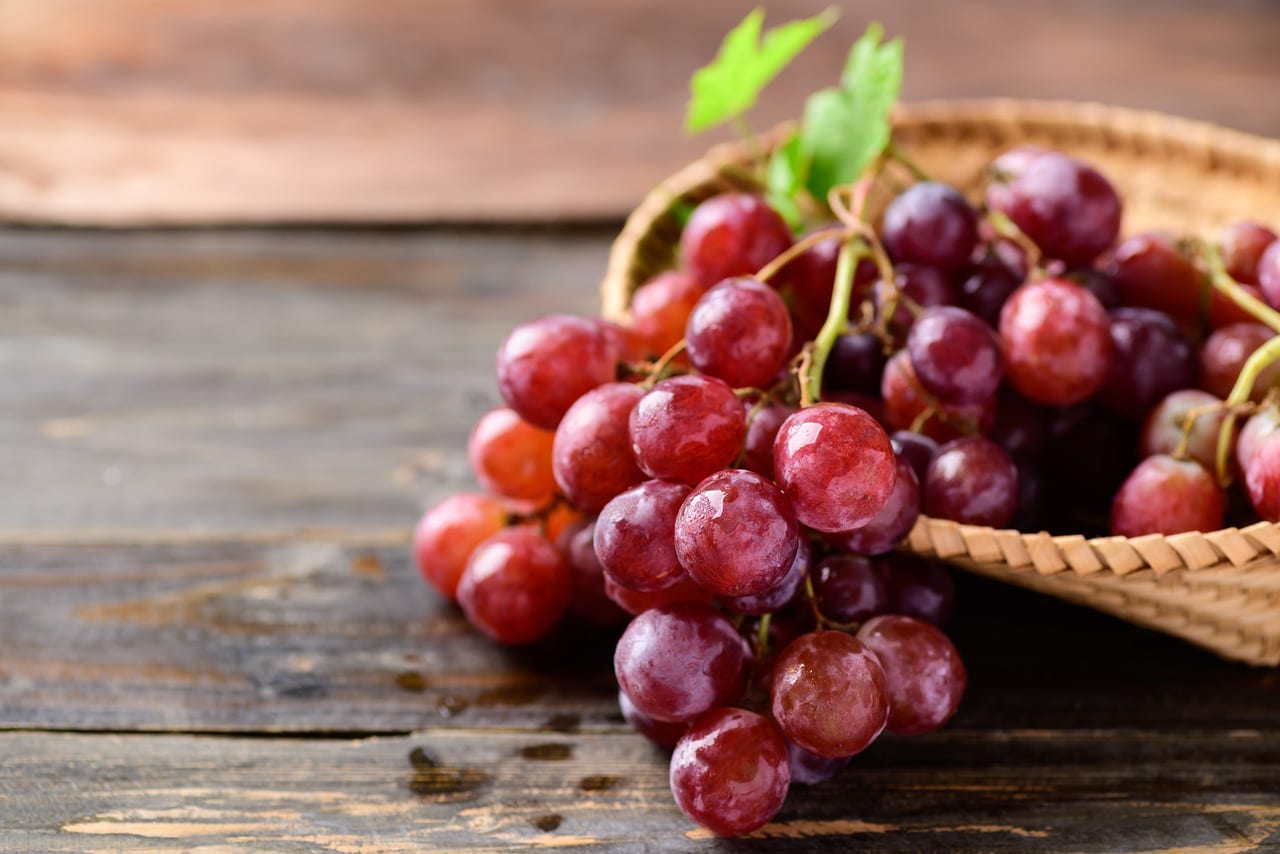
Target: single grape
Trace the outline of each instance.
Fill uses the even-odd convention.
[[[456,599],[458,582],[472,553],[478,544],[507,527],[510,513],[501,501],[488,495],[463,493],[451,496],[424,514],[414,530],[412,549],[416,564],[422,577],[442,595],[451,600]]]
[[[864,394],[878,396],[880,392],[880,378],[886,363],[886,357],[881,341],[872,333],[852,333],[839,336],[830,350],[823,374],[823,389],[858,392]]]
[[[1198,325],[1205,284],[1203,274],[1181,250],[1173,237],[1159,232],[1146,232],[1129,237],[1117,247],[1107,269],[1114,279],[1124,304],[1160,310],[1184,325]]]
[[[904,262],[894,265],[896,288],[904,297],[922,308],[954,304],[956,300],[955,291],[944,273],[936,268]],[[890,319],[890,326],[898,335],[905,336],[913,325],[915,317],[905,300],[900,299]],[[872,288],[878,315],[883,312],[892,296],[892,291],[882,280],[878,280]]]
[[[889,714],[886,730],[897,734],[914,735],[936,731],[953,716],[961,701],[967,684],[967,671],[957,650],[944,633],[928,623],[905,616],[887,615],[872,619],[862,626],[856,635],[876,656],[884,670],[889,704]]]
[[[823,532],[847,531],[872,521],[886,505],[893,488],[896,466],[893,450],[884,429],[866,412],[855,407],[836,403],[821,403],[801,410],[788,417],[778,432],[774,446],[775,480],[790,499],[798,519],[810,527]]]
[[[1229,396],[1244,364],[1256,349],[1271,339],[1275,333],[1260,323],[1239,323],[1216,330],[1202,345],[1200,353],[1200,386],[1217,397],[1225,399]],[[1280,362],[1276,362],[1263,369],[1255,381],[1250,397],[1255,400],[1260,400],[1268,389],[1280,383]]]
[[[1271,522],[1280,521],[1280,439],[1274,434],[1259,440],[1251,455],[1245,470],[1246,487],[1253,507],[1264,520]]]
[[[698,301],[706,293],[707,287],[693,275],[679,271],[666,271],[644,282],[632,295],[630,304],[631,326],[640,339],[648,356],[655,357],[664,353],[682,339],[688,319]]]
[[[631,448],[641,469],[651,477],[675,480],[692,485],[732,463],[741,450],[746,433],[743,405],[727,383],[714,377],[693,374],[668,378],[658,383],[643,396],[630,415],[629,431]]]
[[[1174,534],[1189,531],[1213,531],[1222,527],[1225,509],[1225,497],[1210,472],[1196,461],[1176,459],[1163,453],[1143,459],[1121,486],[1112,503],[1110,523],[1112,533],[1119,536],[1136,537],[1151,533]]]
[[[744,686],[744,669],[750,650],[730,622],[706,604],[683,602],[647,610],[632,620],[618,641],[614,659],[615,674],[620,687],[641,711],[653,718],[664,721],[688,721],[713,708],[734,702]]]
[[[595,553],[594,544],[594,522],[582,520],[576,523],[566,534],[564,545],[559,547],[571,572],[573,587],[569,610],[574,616],[598,626],[611,627],[620,626],[629,621],[629,614],[609,598],[606,591],[604,570]]]
[[[1236,458],[1241,471],[1247,471],[1251,460],[1260,442],[1273,433],[1280,431],[1280,409],[1271,406],[1249,418],[1240,431],[1236,448]],[[1212,459],[1205,466],[1213,470],[1214,463]],[[1216,442],[1216,432],[1214,438]]]
[[[558,491],[551,463],[554,432],[537,428],[525,421],[511,408],[498,408],[487,413],[475,425],[468,441],[468,457],[476,477],[487,489],[509,498],[542,504]]]
[[[1222,405],[1222,400],[1198,389],[1181,389],[1166,396],[1152,409],[1144,423],[1140,435],[1139,453],[1143,458],[1159,454],[1173,454],[1180,447],[1187,415],[1191,410]],[[1186,448],[1187,456],[1212,470],[1215,465],[1216,453],[1219,431],[1225,419],[1225,410],[1219,408],[1200,415],[1195,419]]]
[[[978,317],[962,309],[950,306],[939,306],[926,309],[915,321],[907,338],[907,346],[917,378],[924,389],[946,404],[961,405],[979,404],[992,396],[999,386],[1003,376],[999,343],[993,330]]]
[[[744,408],[748,416],[747,430],[742,458],[744,467],[770,479],[774,477],[773,458],[773,445],[778,431],[785,419],[797,410],[793,407],[782,403],[775,402],[764,405],[757,410],[754,402],[744,401]]]
[[[730,277],[752,275],[792,245],[791,231],[784,220],[758,195],[743,193],[727,193],[713,197],[702,203],[693,211],[685,225],[680,240],[680,254],[686,268],[708,287]]]
[[[805,750],[825,758],[840,758],[854,755],[867,747],[883,730],[888,720],[889,706],[885,674],[874,653],[861,642],[840,631],[814,631],[801,636],[786,647],[775,664],[771,692],[771,711],[784,735]]]
[[[767,387],[786,363],[792,334],[790,317],[786,305],[776,291],[760,281],[749,278],[734,278],[716,284],[701,298],[690,315],[685,332],[688,357],[698,371],[723,380],[733,387]]]
[[[1274,308],[1280,306],[1280,241],[1272,243],[1263,253],[1258,263],[1257,276],[1259,286],[1266,302]]]
[[[930,516],[954,520],[963,524],[980,525],[1001,528],[1009,524],[1017,508],[1018,490],[1017,470],[1006,451],[992,441],[980,437],[956,439],[943,446],[929,468],[924,486],[925,510]]]
[[[931,266],[950,271],[959,269],[967,264],[977,242],[977,213],[964,197],[954,188],[937,182],[923,181],[914,184],[891,201],[885,211],[882,226],[882,238],[886,248],[895,261],[907,261]]]
[[[689,727],[688,722],[677,722],[659,721],[647,715],[637,707],[623,691],[618,691],[619,708],[623,717],[637,732],[656,745],[668,750],[673,749]]]
[[[475,548],[458,584],[457,600],[470,622],[499,643],[510,645],[528,643],[547,634],[566,611],[572,597],[572,575],[560,553],[538,531],[522,527],[497,532]]]
[[[804,749],[792,741],[787,740],[787,748],[792,784],[817,785],[830,779],[850,764],[852,757],[843,757],[832,759],[819,756]]]
[[[670,765],[669,783],[677,804],[686,816],[720,836],[731,837],[750,833],[768,823],[782,807],[789,789],[791,777],[785,740],[767,717],[742,709],[722,708],[710,712],[693,723],[674,749]]]
[[[923,392],[909,354],[905,349],[890,358],[882,377],[882,389],[886,419],[890,427],[900,432],[916,428],[927,437],[939,442],[953,439],[971,432],[987,432],[993,424],[996,416],[996,400],[994,396],[978,404],[961,406],[940,404],[929,414],[930,403]]]
[[[806,577],[811,556],[811,550],[807,537],[800,537],[795,557],[790,567],[780,581],[768,589],[758,594],[735,597],[724,597],[720,603],[732,613],[759,616],[777,611],[793,600],[800,586]]]
[[[852,553],[866,555],[878,555],[891,551],[909,534],[920,514],[921,506],[921,490],[919,481],[910,462],[899,456],[893,490],[886,505],[873,521],[851,531],[827,535],[828,541]]]
[[[836,554],[825,558],[813,569],[812,582],[818,608],[825,618],[840,623],[859,623],[877,614],[886,612],[889,606],[888,588],[874,561],[866,557]]]
[[[604,579],[605,594],[612,602],[632,616],[637,616],[649,610],[683,602],[710,604],[715,598],[713,594],[693,581],[686,573],[682,573],[672,585],[656,591],[637,591],[621,586],[606,575]]]
[[[700,483],[684,501],[675,522],[675,548],[681,564],[697,583],[720,596],[744,596],[761,594],[778,584],[790,568],[798,548],[799,533],[795,514],[789,501],[770,481],[756,473],[738,468],[715,473]]]
[[[1113,346],[1107,377],[1099,393],[1099,399],[1114,412],[1133,419],[1141,419],[1161,399],[1169,393],[1192,386],[1196,378],[1196,354],[1190,343],[1168,316],[1152,309],[1124,307],[1111,311],[1110,330]]]
[[[1046,279],[1022,286],[1009,300],[1002,311],[1000,325],[1005,373],[1014,389],[1032,401],[1061,406],[1082,401],[1097,392],[1106,381],[1113,348],[1107,313],[1095,296],[1079,285],[1060,279]]]
[[[614,379],[620,355],[616,340],[604,332],[597,321],[568,315],[547,315],[516,327],[500,346],[497,357],[497,374],[499,390],[506,403],[532,425],[552,431],[573,403],[585,393]]]
[[[999,322],[1000,311],[1010,295],[1019,287],[1024,277],[1011,271],[1007,265],[997,258],[989,257],[980,261],[960,286],[955,300],[958,305],[977,316],[994,328]]]
[[[607,575],[620,585],[639,591],[659,590],[676,583],[684,571],[676,555],[674,540],[674,527],[679,509],[691,489],[687,485],[659,480],[650,480],[614,496],[601,510],[594,529],[594,549]]]
[[[1049,413],[1046,409],[1029,401],[1021,395],[1006,387],[1001,390],[996,407],[995,422],[987,436],[1006,450],[1015,461],[1020,462],[1039,457],[1047,443]]]
[[[937,454],[939,450],[939,444],[931,438],[925,435],[904,430],[898,430],[890,435],[892,446],[896,455],[908,461],[917,477],[918,484],[922,484],[929,464]]]
[[[1269,228],[1254,222],[1245,221],[1231,224],[1223,231],[1220,242],[1222,254],[1226,271],[1236,282],[1244,284],[1258,284],[1259,262],[1266,249],[1277,240],[1277,234]]]
[[[940,627],[949,620],[954,610],[955,588],[947,569],[940,563],[923,559],[908,553],[893,553],[877,560],[874,566],[884,582],[888,595],[887,612],[912,617]]]
[[[1109,181],[1090,165],[1057,152],[1040,150],[1001,156],[993,165],[994,179],[988,190],[987,199],[989,207],[1004,214],[1048,256],[1075,265],[1086,265],[1113,244],[1119,232],[1122,210],[1121,200]]]
[[[558,484],[573,505],[588,513],[598,512],[614,496],[645,479],[644,473],[638,468],[632,455],[629,428],[631,413],[644,393],[638,386],[624,383],[610,383],[586,393],[570,408],[556,431],[552,451],[553,473]]]

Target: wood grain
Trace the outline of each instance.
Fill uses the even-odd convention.
[[[720,37],[746,8],[728,0],[691,4],[665,0],[450,0],[365,3],[358,0],[263,0],[251,4],[187,0],[7,0],[0,12],[0,217],[16,221],[109,224],[213,222],[614,219],[631,208],[651,185],[705,148],[707,141],[679,134],[688,75],[713,55]],[[753,120],[761,126],[797,114],[804,94],[834,81],[847,47],[870,19],[909,41],[906,98],[1013,96],[1091,100],[1159,109],[1272,135],[1280,134],[1279,16],[1271,4],[1242,0],[1123,4],[1086,0],[940,4],[923,0],[859,0],[843,3],[843,21],[769,91]],[[821,5],[803,0],[770,3],[772,21],[812,13]]]
[[[723,850],[725,844],[683,819],[668,794],[664,756],[634,735],[572,735],[430,730],[408,736],[343,741],[19,733],[0,734],[0,798],[5,818],[4,841],[27,850],[272,851],[407,852],[448,849],[521,850],[591,846],[616,851]],[[983,733],[959,731],[878,742],[832,782],[793,794],[776,819],[732,850],[795,851],[829,847],[902,851],[1258,850],[1280,843],[1280,813],[1273,784],[1280,770],[1280,740],[1275,733],[1174,733],[1093,731],[1069,734],[1009,730]]]

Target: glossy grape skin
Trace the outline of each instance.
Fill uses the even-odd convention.
[[[1034,153],[998,158],[995,163],[996,179],[988,189],[987,200],[990,207],[1004,214],[1049,257],[1063,260],[1073,266],[1086,265],[1114,243],[1120,229],[1122,203],[1110,182],[1098,171],[1082,162],[1057,152],[1040,150]]]
[[[1110,330],[1113,346],[1107,377],[1098,394],[1101,401],[1112,410],[1131,419],[1142,419],[1153,406],[1169,393],[1192,386],[1196,381],[1197,365],[1196,354],[1191,344],[1167,315],[1151,309],[1124,307],[1110,313]]]
[[[852,333],[839,336],[832,347],[823,372],[823,389],[859,392],[863,394],[878,396],[880,392],[880,378],[887,360],[881,341],[872,333]]]
[[[1280,306],[1280,241],[1272,243],[1263,253],[1258,263],[1257,277],[1260,289],[1267,303],[1274,308]]]
[[[988,259],[980,262],[959,287],[956,297],[956,304],[977,316],[994,328],[999,322],[1000,311],[1010,295],[1020,286],[1023,280],[998,259]]]
[[[783,423],[796,409],[788,405],[775,402],[763,406],[750,417],[747,427],[743,456],[743,467],[772,479],[774,475],[773,460],[773,445],[778,431]],[[755,407],[754,403],[747,400],[744,404],[744,411],[749,414]]]
[[[457,593],[458,602],[470,622],[497,642],[508,645],[525,644],[546,635],[566,612],[572,597],[572,576],[560,553],[538,531],[520,527],[505,530],[493,535],[476,547],[458,584]]]
[[[640,711],[658,721],[688,721],[711,709],[733,702],[742,691],[749,652],[746,644],[730,622],[707,604],[683,602],[647,610],[633,619],[620,637],[615,651],[614,666],[618,684]]]
[[[801,636],[786,647],[775,664],[771,692],[771,711],[784,735],[805,750],[825,758],[840,758],[854,755],[867,747],[883,731],[889,716],[888,694],[884,671],[876,657],[864,644],[845,633],[836,631],[814,631]]]
[[[1113,346],[1108,315],[1097,298],[1078,284],[1060,279],[1045,279],[1023,286],[1011,296],[1001,313],[1000,330],[1005,373],[1012,387],[1033,402],[1062,406],[1083,401],[1099,390],[1107,378]]]
[[[945,724],[957,710],[967,685],[967,671],[957,650],[944,633],[928,623],[905,616],[887,615],[872,619],[862,626],[856,635],[876,656],[884,670],[889,706],[887,731],[897,734],[914,735],[935,731]]]
[[[658,383],[643,396],[630,415],[629,427],[630,447],[640,468],[651,477],[674,480],[693,485],[733,462],[741,450],[746,433],[743,405],[728,384],[714,377],[692,374],[668,378]]]
[[[425,513],[415,528],[412,547],[415,562],[422,577],[442,595],[451,600],[456,599],[458,582],[472,553],[480,543],[503,529],[509,522],[509,511],[500,500],[487,495],[463,493],[451,496]]]
[[[1280,430],[1280,411],[1273,407],[1268,408],[1249,418],[1240,431],[1236,447],[1236,460],[1241,471],[1247,471],[1255,451],[1263,439]],[[1212,471],[1212,463],[1208,466]]]
[[[921,506],[921,490],[919,481],[910,462],[899,456],[894,487],[889,499],[882,511],[869,523],[851,531],[827,535],[827,539],[839,547],[855,554],[868,555],[878,555],[891,551],[909,534],[920,514]]]
[[[551,455],[554,432],[533,427],[510,408],[497,408],[483,415],[473,429],[468,442],[468,457],[473,471],[482,485],[491,491],[512,499],[542,504],[559,490],[552,471]]]
[[[675,546],[680,562],[695,582],[720,596],[745,596],[763,593],[779,583],[790,568],[798,548],[799,528],[790,502],[768,479],[748,470],[728,469],[714,474],[702,481],[685,500],[679,511],[675,525]]]
[[[851,756],[832,759],[819,756],[808,751],[788,739],[787,746],[792,785],[817,785],[830,779],[850,764]]]
[[[1245,221],[1231,224],[1224,230],[1220,239],[1220,244],[1225,268],[1228,275],[1238,283],[1247,284],[1258,284],[1259,263],[1262,256],[1270,245],[1276,242],[1277,234],[1272,230],[1258,223]]]
[[[1280,437],[1274,434],[1261,439],[1253,450],[1245,470],[1245,481],[1250,500],[1254,508],[1262,519],[1269,522],[1280,521]]]
[[[606,575],[604,579],[604,590],[607,597],[622,610],[634,617],[652,609],[684,602],[709,604],[715,599],[714,594],[699,585],[684,572],[671,586],[653,591],[637,591],[621,586]]]
[[[547,315],[516,327],[500,346],[497,357],[497,375],[499,391],[506,403],[532,425],[552,431],[573,403],[585,393],[614,379],[620,355],[616,342],[593,320],[567,315]]]
[[[884,245],[893,259],[932,266],[948,271],[959,269],[967,264],[977,242],[977,213],[965,198],[954,188],[937,182],[921,181],[911,186],[892,200],[885,210],[881,229]]]
[[[706,292],[708,287],[691,274],[679,271],[666,271],[647,280],[632,294],[630,305],[631,327],[639,337],[649,357],[660,356],[682,339],[688,319],[697,303]]]
[[[924,484],[925,510],[928,515],[968,524],[1003,528],[1009,524],[1017,508],[1018,494],[1017,469],[1004,449],[987,439],[976,437],[958,439],[944,445],[930,466]]]
[[[786,362],[791,342],[792,327],[788,309],[779,294],[763,282],[749,278],[733,278],[715,285],[699,301],[690,315],[685,332],[688,358],[699,372],[722,379],[734,388],[767,387]]]
[[[838,403],[821,403],[795,412],[782,425],[774,443],[774,468],[776,481],[790,499],[796,516],[803,524],[822,532],[847,531],[869,522],[884,508],[892,491],[896,468],[895,457],[887,435],[882,427],[862,409]]]
[[[1107,269],[1114,279],[1124,304],[1162,311],[1180,323],[1194,325],[1198,323],[1201,311],[1204,276],[1180,250],[1174,237],[1160,232],[1145,232],[1128,237],[1115,249]]]
[[[909,430],[929,407],[929,402],[922,394],[909,353],[903,349],[890,358],[882,377],[882,391],[886,419],[890,427],[898,431]],[[976,405],[956,406],[940,405],[941,414],[931,414],[919,427],[921,433],[938,442],[950,440],[965,434],[967,429],[985,433],[991,428],[996,416],[995,396]]]
[[[896,455],[900,458],[908,461],[917,477],[918,484],[922,484],[929,464],[937,454],[939,450],[939,444],[933,439],[925,435],[904,430],[896,430],[890,437],[892,446]]]
[[[587,513],[597,513],[612,498],[624,490],[645,480],[645,475],[636,464],[631,449],[628,419],[644,392],[636,386],[624,383],[611,383],[587,393],[572,406],[556,431],[552,452],[553,470],[557,483],[572,504]]]
[[[677,744],[671,758],[669,783],[677,804],[689,818],[723,837],[741,836],[758,829],[770,821],[782,807],[789,789],[791,777],[785,740],[767,717],[743,709],[720,708],[696,720]]]
[[[1244,364],[1255,350],[1275,336],[1271,330],[1259,323],[1240,323],[1224,327],[1215,331],[1201,347],[1199,385],[1217,397],[1225,399],[1229,396]],[[1263,369],[1255,381],[1249,398],[1259,401],[1268,389],[1280,383],[1280,361]]]
[[[617,495],[603,507],[595,523],[593,544],[597,556],[607,575],[620,585],[639,591],[660,590],[675,583],[684,571],[676,555],[674,543],[674,526],[679,508],[691,490],[687,485],[659,480],[649,480]]]
[[[605,573],[594,551],[594,522],[579,521],[571,530],[565,532],[565,542],[559,546],[571,573],[573,589],[569,610],[573,615],[595,625],[607,627],[620,626],[629,621],[630,615],[608,597],[605,587]]]
[[[914,322],[907,339],[907,346],[917,378],[924,389],[946,404],[961,405],[979,404],[992,396],[1000,385],[1003,375],[999,342],[991,328],[974,314],[952,306],[939,306],[926,309]]]
[[[812,583],[819,612],[829,620],[846,624],[859,623],[875,615],[886,612],[889,606],[888,588],[874,561],[862,556],[835,554],[823,559],[813,570]]]
[[[1196,389],[1180,389],[1164,397],[1150,412],[1142,427],[1139,447],[1140,455],[1146,457],[1158,454],[1174,454],[1181,442],[1186,415],[1190,410],[1221,404],[1221,400],[1206,392]],[[1225,411],[1220,409],[1202,414],[1195,419],[1185,451],[1190,458],[1211,469],[1215,466],[1215,461],[1219,430],[1225,419]]]
[[[953,304],[957,301],[955,291],[944,273],[935,268],[904,262],[895,265],[895,280],[900,293],[923,308]],[[910,309],[901,300],[890,318],[890,326],[898,336],[906,336],[916,319]],[[882,314],[892,292],[878,279],[872,288],[878,315]]]
[[[807,574],[811,556],[811,549],[807,537],[799,537],[797,552],[790,567],[780,581],[761,593],[737,597],[723,597],[720,602],[726,609],[734,613],[752,616],[759,616],[779,610],[794,599]]]
[[[1113,499],[1110,521],[1111,532],[1117,536],[1136,537],[1151,533],[1174,534],[1189,531],[1213,531],[1222,528],[1225,509],[1225,498],[1210,472],[1197,462],[1189,460],[1179,460],[1163,453],[1143,459],[1121,486]]]
[[[784,220],[758,195],[743,193],[727,193],[713,197],[702,203],[693,211],[685,225],[680,240],[680,253],[684,267],[709,287],[727,278],[752,275],[792,245],[792,233]]]
[[[656,745],[667,750],[672,750],[689,727],[689,722],[677,722],[659,721],[647,715],[637,707],[623,691],[618,691],[619,709],[626,722],[641,735]]]
[[[885,585],[888,595],[886,612],[915,618],[939,627],[945,625],[955,610],[955,591],[954,584],[946,568],[938,562],[928,560],[906,553],[893,553],[876,561],[875,566]]]

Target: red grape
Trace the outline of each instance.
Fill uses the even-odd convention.
[[[781,809],[788,792],[791,778],[786,745],[773,723],[763,716],[743,709],[720,708],[696,720],[677,744],[671,758],[669,783],[678,806],[692,820],[721,836],[732,837],[749,833],[766,824]]]
[[[607,575],[620,585],[639,591],[659,590],[676,583],[684,571],[676,555],[674,543],[674,526],[679,508],[691,489],[687,485],[658,480],[650,480],[624,491],[609,501],[600,512],[593,531],[595,552]]]
[[[560,547],[572,575],[573,589],[569,610],[574,616],[596,625],[610,627],[625,624],[629,619],[628,613],[610,599],[606,593],[604,570],[595,553],[593,541],[594,535],[594,522],[577,522],[571,533],[567,532],[567,541]]]
[[[991,397],[999,386],[1002,376],[1000,345],[993,330],[978,317],[962,309],[950,306],[939,306],[926,309],[915,321],[907,338],[907,346],[917,378],[924,389],[946,404],[963,405],[979,404]]]
[[[551,464],[554,433],[537,428],[525,421],[512,409],[498,408],[487,413],[475,425],[468,442],[468,457],[476,477],[486,488],[509,498],[542,504],[558,491]]]
[[[1008,298],[1022,282],[1022,277],[1017,275],[997,258],[982,259],[960,286],[956,301],[958,305],[974,314],[993,327],[998,324],[1001,309]]]
[[[790,499],[798,519],[810,527],[823,532],[847,531],[872,521],[885,506],[893,489],[896,467],[893,451],[884,429],[865,411],[845,404],[822,403],[797,411],[782,424],[774,443],[774,469],[777,482]]]
[[[1005,371],[1010,383],[1019,393],[1036,402],[1061,406],[1082,401],[1097,392],[1106,380],[1112,349],[1108,315],[1096,297],[1079,285],[1062,279],[1046,279],[1022,286],[1012,296],[1002,310],[1000,324]]]
[[[606,597],[633,617],[652,609],[683,602],[690,602],[708,604],[714,600],[714,594],[699,585],[690,578],[687,573],[682,573],[672,585],[656,591],[637,591],[621,586],[606,575],[603,580]]]
[[[1257,348],[1271,339],[1275,333],[1260,323],[1240,323],[1217,329],[1202,345],[1200,353],[1200,386],[1217,397],[1224,399],[1228,397],[1244,364]],[[1261,399],[1267,389],[1280,383],[1280,362],[1276,362],[1264,369],[1255,381],[1250,397],[1256,400]]]
[[[887,610],[889,601],[887,587],[873,560],[865,557],[835,554],[823,559],[814,569],[812,581],[818,609],[827,619],[846,624],[858,623]]]
[[[832,298],[839,252],[843,242],[839,235],[838,226],[828,225],[810,232],[810,234],[823,229],[833,231],[833,236],[814,245],[787,263],[773,280],[779,291],[790,294],[793,308],[820,321],[825,318]],[[866,295],[877,274],[876,264],[870,258],[861,258],[855,269],[851,301],[852,306],[858,305]]]
[[[450,599],[455,599],[457,586],[471,554],[480,543],[503,529],[508,524],[509,514],[507,508],[496,498],[479,494],[457,494],[450,497],[424,514],[414,531],[413,554],[420,573],[440,594]]]
[[[1181,444],[1186,416],[1188,411],[1223,403],[1220,399],[1198,389],[1181,389],[1168,395],[1150,411],[1140,433],[1140,454],[1144,457],[1160,454],[1173,454]],[[1225,410],[1219,409],[1201,415],[1195,419],[1186,448],[1187,455],[1211,470],[1215,465],[1218,435],[1225,418]]]
[[[886,419],[893,430],[904,431],[912,428],[929,407],[930,403],[923,394],[909,354],[905,349],[890,358],[882,377],[882,389]],[[995,396],[978,404],[962,406],[939,404],[936,413],[930,415],[921,422],[919,429],[925,436],[936,441],[945,441],[963,435],[968,431],[986,432],[992,425],[996,417]]]
[[[921,308],[955,304],[955,292],[944,273],[938,269],[905,262],[895,265],[895,279],[897,287],[901,294]],[[905,335],[914,323],[915,317],[904,301],[900,300],[890,320],[891,327],[898,335]],[[890,296],[890,289],[879,279],[872,288],[878,315],[882,313]]]
[[[534,426],[553,430],[571,405],[585,393],[615,378],[620,355],[616,341],[603,330],[597,321],[568,315],[548,315],[516,327],[502,343],[497,355],[497,373],[499,390],[508,405]]]
[[[1240,284],[1258,284],[1259,261],[1267,248],[1277,240],[1277,233],[1257,223],[1244,221],[1231,224],[1223,231],[1221,239],[1221,249],[1226,271],[1230,277]]]
[[[1247,471],[1255,451],[1262,440],[1273,433],[1280,431],[1280,411],[1273,407],[1269,407],[1248,419],[1240,432],[1236,448],[1236,458],[1241,471]],[[1212,468],[1212,462],[1207,466]]]
[[[727,278],[754,274],[792,245],[791,231],[784,220],[758,195],[742,193],[726,193],[711,198],[699,205],[690,216],[682,232],[680,246],[684,266],[708,287]]]
[[[688,357],[698,371],[721,379],[736,388],[768,386],[786,363],[791,342],[791,321],[786,305],[776,291],[760,281],[749,278],[734,278],[717,284],[701,298],[690,315],[685,332]]]
[[[1271,522],[1280,521],[1280,438],[1275,433],[1261,439],[1253,450],[1245,470],[1246,486],[1251,502],[1258,513],[1264,520]]]
[[[780,581],[761,593],[737,597],[725,597],[720,601],[726,609],[735,613],[755,616],[759,616],[777,611],[792,601],[807,573],[811,555],[811,550],[807,538],[800,536],[795,557],[790,567]]]
[[[520,527],[498,532],[483,542],[475,549],[459,582],[457,590],[458,603],[472,624],[500,643],[511,645],[527,643],[548,634],[568,608],[572,595],[572,578],[568,567],[559,553],[541,534],[529,528]]]
[[[957,439],[944,445],[929,467],[924,487],[926,512],[931,516],[953,520],[964,524],[981,525],[1000,528],[1009,524],[1017,508],[1018,494],[1017,469],[1003,448],[987,439],[977,437]]]
[[[1113,411],[1133,419],[1140,419],[1164,396],[1174,391],[1192,386],[1196,378],[1196,355],[1191,345],[1168,316],[1152,309],[1124,307],[1111,311],[1110,328],[1113,347],[1107,378],[1099,392],[1099,399]]]
[[[960,192],[947,185],[929,181],[922,181],[911,186],[891,201],[885,211],[882,224],[882,238],[886,248],[895,261],[907,261],[931,266],[950,271],[966,266],[977,242],[977,214]]]
[[[1259,286],[1268,304],[1274,308],[1280,306],[1280,241],[1275,241],[1263,253],[1258,263],[1257,275]]]
[[[772,479],[774,475],[773,460],[773,445],[778,431],[783,423],[796,409],[788,405],[775,402],[763,406],[751,416],[747,428],[743,454],[743,467]],[[747,400],[743,405],[748,414],[756,405]]]
[[[644,473],[637,467],[631,449],[629,426],[630,414],[644,393],[637,386],[624,383],[610,383],[586,393],[569,410],[555,433],[552,456],[554,477],[567,498],[578,508],[589,513],[598,512],[614,496],[645,479]]]
[[[928,623],[905,616],[887,615],[869,620],[856,635],[876,656],[884,670],[889,703],[888,732],[911,735],[933,732],[947,722],[958,708],[967,684],[967,671],[957,651],[945,634]]]
[[[921,490],[919,481],[910,462],[900,456],[897,460],[897,472],[893,490],[884,508],[873,521],[851,531],[827,535],[827,539],[841,548],[857,554],[876,555],[891,551],[909,534],[920,514],[921,506]]]
[[[641,469],[651,477],[676,480],[692,485],[732,463],[741,451],[746,432],[743,406],[729,385],[717,378],[700,375],[685,375],[666,379],[658,383],[643,396],[630,415],[629,431],[631,448]]]
[[[1113,499],[1110,521],[1111,531],[1114,535],[1136,537],[1151,533],[1174,534],[1189,531],[1213,531],[1222,527],[1225,509],[1225,498],[1214,478],[1201,464],[1191,460],[1179,460],[1163,453],[1143,459],[1125,481]]]
[[[657,356],[664,353],[682,339],[689,316],[707,289],[703,283],[690,274],[677,271],[666,271],[648,280],[632,294],[630,306],[632,328],[642,341],[648,355]]]
[[[770,481],[756,473],[739,469],[729,469],[712,475],[701,482],[685,500],[675,521],[675,548],[681,564],[698,584],[721,596],[744,596],[761,594],[778,584],[790,568],[798,547],[798,524],[790,502]]]
[[[1199,322],[1205,284],[1204,275],[1179,248],[1174,238],[1160,232],[1148,232],[1129,237],[1116,248],[1108,269],[1118,285],[1123,304],[1160,310],[1183,324],[1195,325]]]

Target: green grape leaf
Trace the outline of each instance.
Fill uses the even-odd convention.
[[[838,16],[838,10],[832,7],[811,18],[789,22],[770,29],[760,36],[765,12],[758,7],[726,36],[715,59],[694,73],[690,83],[691,94],[685,124],[687,133],[696,133],[739,117],[755,104],[760,92],[797,55],[819,35],[830,27]]]
[[[890,113],[901,89],[903,66],[903,44],[900,38],[882,44],[883,28],[873,23],[851,49],[839,88],[828,88],[815,93],[806,101],[800,143],[800,161],[806,165],[805,186],[816,199],[825,200],[830,188],[857,180],[872,162],[884,152],[891,139]]]
[[[796,197],[806,187],[799,134],[794,132],[785,142],[778,145],[770,155],[765,174],[765,195],[769,205],[781,215],[795,231],[802,226],[802,216]]]

